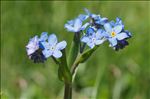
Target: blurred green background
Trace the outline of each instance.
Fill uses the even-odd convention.
[[[124,1],[120,2],[118,1],[114,2],[108,1],[107,2],[103,1],[84,1],[80,2],[74,1],[36,1],[1,1],[1,92],[0,92],[2,99],[63,99],[63,83],[58,79],[57,75],[57,71],[58,67],[50,58],[43,64],[35,64],[30,60],[28,58],[25,47],[31,37],[38,34],[39,35],[44,31],[51,33],[56,33],[60,41],[64,39],[68,42],[67,51],[68,51],[73,37],[73,33],[68,33],[64,28],[64,24],[69,20],[75,18],[78,14],[84,13],[83,8],[87,8],[93,13],[100,14],[104,17],[108,17],[110,20],[114,20],[117,16],[121,17],[125,25],[125,29],[129,30],[133,36],[129,41],[130,45],[116,53],[112,48],[108,47],[108,43],[105,43],[99,47],[99,48],[86,63],[80,65],[75,80],[73,84],[73,99],[150,99],[150,40],[150,2],[143,1],[139,2]]]

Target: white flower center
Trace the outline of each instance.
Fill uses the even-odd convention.
[[[52,51],[54,51],[56,48],[56,46],[51,46],[50,49]]]
[[[92,42],[95,42],[96,40],[96,38],[92,38]]]

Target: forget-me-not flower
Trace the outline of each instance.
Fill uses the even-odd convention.
[[[32,60],[36,63],[41,62],[45,62],[43,61],[47,59],[45,57],[42,53],[43,48],[44,49],[42,45],[41,47],[41,42],[42,42],[46,41],[48,37],[47,32],[43,32],[40,37],[39,39],[38,36],[34,36],[33,39],[32,37],[26,47],[27,54],[31,60]]]
[[[42,51],[45,57],[47,58],[51,56],[55,57],[56,58],[60,58],[62,55],[61,49],[62,51],[66,46],[67,45],[66,41],[62,41],[58,43],[57,38],[55,34],[51,34],[48,38],[48,42],[42,42],[42,46],[43,45],[45,49]]]
[[[102,43],[106,40],[104,40],[102,35],[101,35],[103,31],[102,29],[97,30],[96,34],[94,30],[95,29],[89,28],[88,27],[87,34],[85,35],[81,38],[81,42],[83,42],[87,44],[91,49],[95,47],[97,45],[103,44]]]
[[[82,21],[84,20],[80,18],[77,18],[73,20],[67,22],[67,24],[65,24],[65,28],[70,32],[76,32],[74,33],[79,32],[85,29],[89,24],[90,23],[85,23],[84,26]]]
[[[89,10],[85,8],[86,9],[84,9],[88,17],[91,18],[94,25],[102,25],[106,23],[107,21],[108,23],[108,18],[103,17],[105,18],[103,18],[99,15],[94,14],[90,13],[90,11]]]
[[[122,21],[118,16],[116,19],[116,22],[112,20],[113,21],[110,21],[111,26],[113,26],[113,27],[117,25],[122,25],[122,26],[124,30],[124,25]]]
[[[127,44],[128,46],[128,42],[125,40],[131,37],[131,33],[127,31],[124,31],[124,26],[121,22],[120,24],[116,23],[113,24],[108,22],[109,23],[105,23],[104,26],[105,30],[107,31],[102,34],[107,38],[110,43],[110,46],[114,48],[116,50],[117,50],[124,48]]]

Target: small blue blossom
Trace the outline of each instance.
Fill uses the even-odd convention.
[[[86,31],[86,35],[93,35],[91,34],[95,33],[96,29],[95,28],[90,26],[91,27],[88,27]]]
[[[78,17],[82,22],[86,20],[89,16],[88,15],[80,14]]]
[[[33,53],[37,50],[39,49],[39,41],[38,36],[34,36],[36,37],[31,38],[27,46],[26,45],[27,50],[26,48],[27,52],[27,55],[31,55]]]
[[[92,19],[93,23],[96,25],[102,25],[106,23],[107,21],[108,23],[108,18],[103,17],[105,18],[103,18],[99,15],[94,14],[90,13],[88,9],[84,8],[86,9],[84,9],[87,14],[88,17]]]
[[[110,21],[110,23],[112,26],[121,25],[122,25],[122,26],[124,30],[124,25],[122,21],[118,16],[116,19],[116,23],[115,21]]]
[[[105,30],[107,31],[102,34],[107,38],[110,43],[110,46],[114,48],[116,50],[118,50],[124,48],[127,44],[128,46],[128,42],[125,40],[131,37],[131,33],[127,31],[124,31],[124,25],[123,25],[121,20],[116,21],[118,22],[112,24],[112,22],[110,23],[105,23],[104,26]]]
[[[86,35],[85,35],[81,38],[81,42],[83,42],[87,44],[91,49],[95,47],[97,45],[103,44],[102,43],[106,40],[104,40],[102,35],[100,35],[104,32],[102,31],[104,30],[100,29],[95,33],[94,29],[90,28],[89,28]]]
[[[42,33],[40,38],[37,37],[39,36],[35,36],[32,38],[30,40],[26,47],[27,54],[31,60],[32,60],[36,63],[40,62],[44,62],[45,59],[46,61],[46,59],[42,53],[43,47],[39,45],[42,45],[39,43],[46,41],[48,37],[47,32],[44,32]]]
[[[60,58],[62,55],[61,49],[62,51],[66,46],[67,45],[66,41],[62,41],[58,43],[57,38],[55,34],[51,34],[48,38],[48,42],[44,41],[46,42],[42,42],[42,46],[43,45],[45,49],[42,51],[45,57],[47,58],[51,56],[54,56],[56,58]]]
[[[65,28],[70,32],[76,32],[74,33],[79,32],[85,29],[89,24],[90,23],[84,23],[86,24],[82,25],[82,21],[85,19],[81,18],[83,19],[79,18],[77,18],[75,19],[67,22],[69,23],[65,24]]]
[[[48,33],[46,32],[42,32],[41,37],[40,35],[39,42],[41,42],[46,41],[48,38]]]

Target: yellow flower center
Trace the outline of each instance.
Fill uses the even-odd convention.
[[[111,36],[113,37],[117,35],[116,34],[113,30],[113,32],[111,32]]]

